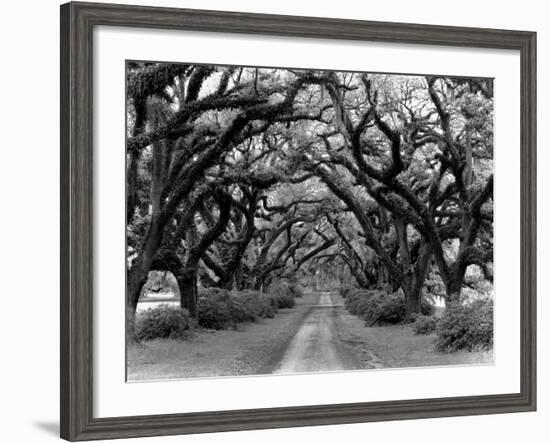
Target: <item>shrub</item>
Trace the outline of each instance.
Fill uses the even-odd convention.
[[[362,317],[368,326],[386,324],[397,324],[403,322],[406,316],[406,306],[404,297],[397,293],[390,294],[378,293],[370,297],[368,302],[365,307]]]
[[[278,307],[274,307],[271,302],[271,299],[266,295],[261,295],[261,302],[260,307],[258,312],[258,316],[261,318],[273,318],[275,314],[278,309]]]
[[[269,297],[256,291],[236,291],[230,292],[226,290],[215,288],[209,288],[204,290],[200,291],[198,303],[199,323],[202,327],[212,329],[226,329],[229,327],[235,327],[238,323],[253,322],[260,318],[273,318],[276,308]]]
[[[350,294],[355,291],[356,291],[356,289],[350,286],[340,287],[340,294],[344,299]]]
[[[406,302],[405,298],[400,291],[390,294],[380,290],[356,290],[354,291],[349,291],[345,299],[345,305],[349,312],[364,319],[367,325],[396,324],[406,321]],[[422,306],[422,314],[429,315],[433,314],[433,307],[428,303],[423,301]]]
[[[274,285],[270,286],[269,291],[270,297],[274,300],[273,304],[279,309],[292,308],[295,304],[295,296],[293,292],[290,288],[290,285],[286,282],[279,282]]]
[[[229,292],[226,290],[214,288],[208,288],[199,292],[198,304],[198,322],[200,326],[210,329],[225,329],[232,324],[229,298]]]
[[[368,307],[371,302],[370,300],[373,295],[376,295],[377,291],[367,290],[348,290],[345,299],[345,306],[348,311],[352,314],[361,317],[367,311]]]
[[[437,332],[438,339],[436,345],[437,349],[441,351],[453,352],[462,349],[467,350],[488,349],[492,348],[493,342],[493,302],[489,299],[475,300],[470,304],[457,304],[448,306],[438,323]]]
[[[256,311],[255,307],[253,303],[251,303],[251,298],[247,298],[246,295],[239,293],[231,293],[229,297],[229,309],[232,326],[239,323],[252,322],[256,321],[258,317]]]
[[[159,338],[162,339],[168,338],[175,339],[185,339],[189,334],[192,324],[188,311],[177,307],[163,304],[155,308],[149,309],[138,315],[136,323],[136,337],[140,340],[145,341]]]
[[[295,299],[293,295],[291,294],[286,294],[274,293],[276,294],[271,294],[271,296],[277,309],[282,309],[293,308],[295,305]]]
[[[417,334],[427,334],[431,333],[435,331],[437,326],[437,319],[431,316],[428,316],[419,314],[414,317],[414,322],[412,325],[413,331]]]
[[[268,295],[259,293],[258,291],[246,291],[244,293],[247,298],[248,302],[252,307],[257,317],[262,318],[273,318],[275,313],[277,310],[277,306],[274,306],[271,299]]]
[[[236,291],[231,294],[232,303],[238,303],[244,306],[241,308],[248,312],[246,321],[254,321],[258,318],[271,318],[274,316],[276,309],[272,306],[271,301],[267,295],[259,293],[259,291],[247,290],[238,292]],[[255,320],[252,320],[250,314],[253,314]]]
[[[279,308],[279,298],[271,294],[265,294],[270,305],[274,312],[277,312]]]
[[[289,283],[289,288],[295,298],[299,298],[303,297],[304,294],[302,286],[298,283]]]

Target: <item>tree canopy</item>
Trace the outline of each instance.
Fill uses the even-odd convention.
[[[261,290],[281,279],[307,279],[320,274],[332,280],[349,275],[360,288],[377,287],[404,291],[410,312],[419,312],[423,287],[430,272],[440,276],[449,303],[459,299],[468,267],[477,266],[486,279],[492,279],[493,214],[493,80],[479,79],[286,69],[132,62],[127,64],[127,160],[128,304],[130,313],[134,312],[150,271],[170,271],[177,280],[183,306],[195,316],[198,286]]]

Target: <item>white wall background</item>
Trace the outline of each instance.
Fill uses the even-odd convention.
[[[58,433],[58,361],[59,225],[58,221],[59,167],[59,2],[51,0],[28,0],[3,4],[1,11],[0,121],[1,125],[0,175],[1,205],[0,232],[1,287],[0,334],[0,397],[1,415],[0,440],[10,442],[32,442],[55,441]],[[221,442],[338,441],[429,442],[497,441],[503,443],[521,441],[538,442],[547,441],[546,428],[550,419],[550,391],[547,376],[550,370],[550,352],[545,339],[550,334],[550,304],[545,296],[550,289],[550,282],[545,276],[550,260],[550,231],[542,228],[550,222],[550,200],[543,195],[550,186],[550,176],[539,166],[538,233],[539,305],[539,411],[535,413],[394,422],[175,437],[151,438],[148,442]],[[376,2],[318,0],[314,2],[287,0],[264,2],[249,0],[197,0],[117,1],[125,3],[301,15],[533,30],[538,32],[538,77],[539,165],[550,163],[549,136],[545,128],[550,118],[549,87],[542,79],[550,73],[550,18],[544,2],[532,0],[519,2],[466,0],[451,3],[431,0]]]

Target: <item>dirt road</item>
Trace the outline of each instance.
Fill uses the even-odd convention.
[[[375,359],[365,347],[365,342],[350,332],[350,324],[357,329],[364,329],[363,322],[346,311],[343,305],[343,299],[335,293],[323,292],[306,292],[304,297],[297,299],[295,308],[280,310],[274,318],[242,325],[236,330],[213,331],[209,330],[199,331],[187,341],[157,340],[132,346],[128,352],[128,381],[245,375],[277,374],[334,371],[379,367]]]
[[[434,335],[414,335],[409,324],[389,327],[365,327],[364,321],[346,311],[341,297],[335,293],[325,292],[306,292],[304,296],[296,300],[296,306],[291,309],[282,309],[272,318],[242,325],[238,329],[221,331],[199,330],[189,340],[156,340],[133,345],[128,351],[128,381],[250,375],[325,372],[359,369],[379,369],[387,367],[411,367],[468,364],[492,364],[492,352],[480,353],[471,352],[455,353],[444,353],[436,352],[433,345]]]
[[[315,293],[312,305],[307,315],[302,318],[300,326],[297,332],[280,354],[279,361],[275,360],[272,364],[272,373],[276,374],[310,372],[347,370],[361,368],[362,365],[350,348],[343,343],[341,336],[338,318],[343,310],[342,299],[333,293],[327,292]]]

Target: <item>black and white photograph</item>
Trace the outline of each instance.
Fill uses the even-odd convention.
[[[411,367],[493,364],[493,354],[493,84],[493,78],[471,78],[426,74],[347,72],[297,68],[230,66],[140,61],[126,61],[126,114],[127,381],[384,369]]]
[[[42,443],[68,441],[179,443],[323,443],[369,441],[412,443],[541,442],[550,419],[550,385],[539,376],[550,371],[549,275],[545,272],[550,256],[550,200],[543,191],[550,188],[550,133],[544,126],[550,119],[550,16],[544,2],[484,2],[465,0],[447,7],[434,0],[375,2],[208,0],[81,0],[8,2],[3,9],[3,89],[2,222],[3,290],[1,396],[3,416],[1,442]]]

